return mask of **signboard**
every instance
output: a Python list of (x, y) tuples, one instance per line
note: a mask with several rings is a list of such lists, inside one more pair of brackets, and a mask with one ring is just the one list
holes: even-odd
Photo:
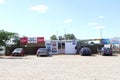
[(110, 40), (108, 39), (102, 39), (101, 42), (103, 44), (110, 44)]
[(110, 39), (111, 44), (120, 44), (120, 39)]
[(30, 37), (32, 38), (28, 38), (28, 43), (37, 43), (37, 38), (35, 37)]
[(74, 39), (72, 42), (72, 45), (76, 45), (76, 41)]
[(101, 42), (103, 44), (120, 44), (120, 39), (118, 39), (112, 38), (114, 39), (102, 39)]
[(44, 43), (44, 37), (37, 37), (37, 43)]
[(20, 38), (20, 43), (23, 44), (27, 44), (28, 42), (28, 38)]
[(46, 42), (45, 44), (48, 51), (51, 52), (51, 43), (50, 42)]
[(52, 48), (51, 49), (51, 53), (53, 54), (57, 54), (58, 50), (57, 42), (56, 41), (52, 41), (51, 44)]
[(44, 37), (30, 37), (28, 38), (20, 38), (20, 42), (21, 44), (34, 43), (44, 43)]

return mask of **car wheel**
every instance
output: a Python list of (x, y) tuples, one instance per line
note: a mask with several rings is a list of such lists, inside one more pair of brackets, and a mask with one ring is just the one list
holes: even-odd
[(112, 54), (109, 55), (112, 56)]
[(91, 54), (88, 55), (91, 56)]
[(22, 55), (25, 56), (25, 54)]
[(81, 55), (82, 56), (83, 56), (82, 52)]
[(39, 55), (36, 56), (39, 57)]
[(24, 56), (22, 53), (21, 56)]
[(104, 54), (100, 54), (103, 56), (104, 56)]
[(83, 54), (79, 52), (79, 55)]

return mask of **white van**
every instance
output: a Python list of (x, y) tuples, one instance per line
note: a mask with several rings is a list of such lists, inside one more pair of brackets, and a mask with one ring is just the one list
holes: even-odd
[(5, 48), (6, 47), (2, 46), (0, 48), (0, 55), (5, 55)]

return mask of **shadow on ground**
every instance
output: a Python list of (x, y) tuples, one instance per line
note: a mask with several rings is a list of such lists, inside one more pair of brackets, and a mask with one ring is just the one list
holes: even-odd
[(42, 56), (38, 56), (41, 57), (53, 57), (53, 55), (40, 55)]
[(25, 56), (0, 56), (0, 59), (30, 59)]

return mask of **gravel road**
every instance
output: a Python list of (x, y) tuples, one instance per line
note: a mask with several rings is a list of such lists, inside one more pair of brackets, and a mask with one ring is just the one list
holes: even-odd
[(103, 56), (97, 55), (89, 56), (71, 55), (54, 55), (51, 57), (42, 57), (30, 56), (20, 57), (4, 56), (0, 56), (0, 80), (120, 80), (120, 54), (117, 54), (113, 56)]

